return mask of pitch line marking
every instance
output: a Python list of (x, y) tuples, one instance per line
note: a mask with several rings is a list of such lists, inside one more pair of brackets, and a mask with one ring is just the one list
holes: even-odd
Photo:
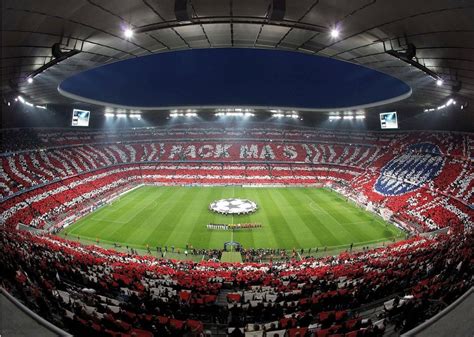
[(328, 212), (314, 202), (310, 197), (305, 194), (304, 196), (308, 199), (323, 212), (331, 218), (338, 224), (342, 227), (344, 226), (335, 218)]
[(321, 209), (313, 206), (317, 206), (315, 202), (313, 201), (312, 200), (309, 204), (310, 208), (317, 212), (318, 213), (323, 213), (325, 212), (321, 212)]

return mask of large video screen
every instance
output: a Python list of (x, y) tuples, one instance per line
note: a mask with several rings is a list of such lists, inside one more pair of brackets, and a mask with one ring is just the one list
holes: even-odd
[(380, 121), (381, 129), (398, 129), (398, 127), (397, 112), (388, 112), (384, 113), (380, 113)]
[(90, 111), (75, 109), (73, 110), (72, 121), (72, 126), (80, 126), (85, 127), (89, 126)]

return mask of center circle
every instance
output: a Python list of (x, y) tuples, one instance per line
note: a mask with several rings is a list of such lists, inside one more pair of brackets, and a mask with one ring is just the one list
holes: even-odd
[(252, 201), (247, 199), (233, 198), (228, 198), (226, 199), (222, 199), (214, 201), (209, 205), (209, 209), (214, 212), (221, 214), (228, 215), (243, 215), (253, 213), (259, 208), (256, 203)]

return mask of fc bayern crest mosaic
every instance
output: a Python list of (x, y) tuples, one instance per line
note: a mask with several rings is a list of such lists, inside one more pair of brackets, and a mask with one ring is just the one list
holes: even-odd
[(374, 190), (379, 193), (384, 195), (391, 196), (399, 195), (413, 191), (417, 189), (424, 184), (434, 179), (442, 170), (444, 163), (443, 157), (439, 155), (440, 151), (436, 145), (425, 143), (411, 145), (407, 147), (404, 153), (391, 160), (381, 169), (381, 173), (374, 185)]
[(209, 207), (210, 210), (220, 214), (228, 214), (232, 215), (247, 214), (252, 213), (256, 211), (258, 207), (256, 203), (247, 199), (231, 198), (225, 199), (217, 200), (211, 203)]

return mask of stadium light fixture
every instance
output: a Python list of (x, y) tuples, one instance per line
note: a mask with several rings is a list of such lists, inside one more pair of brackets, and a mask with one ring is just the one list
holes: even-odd
[(444, 82), (442, 79), (437, 79), (436, 84), (438, 86), (442, 86)]
[(28, 77), (27, 80), (27, 81), (29, 84), (33, 83), (33, 78), (32, 77)]
[(280, 118), (284, 117), (284, 114), (280, 113), (275, 113), (271, 116), (273, 117)]
[(25, 101), (23, 97), (22, 96), (18, 96), (18, 100), (22, 103), (26, 102)]
[(334, 38), (338, 38), (340, 34), (340, 33), (339, 29), (335, 27), (336, 28), (332, 28), (330, 32), (331, 37)]
[(43, 110), (47, 109), (46, 106), (36, 105), (36, 108), (43, 109)]
[(117, 112), (116, 117), (120, 118), (124, 118), (128, 116), (124, 113), (118, 113)]
[(106, 117), (114, 117), (114, 113), (108, 112), (107, 112), (103, 115)]
[(240, 117), (244, 116), (244, 113), (242, 112), (226, 112), (226, 116), (236, 117)]
[(197, 113), (193, 112), (189, 112), (185, 113), (185, 116), (188, 117), (196, 117), (197, 115)]
[(24, 103), (29, 106), (33, 107), (34, 105), (32, 103), (25, 101)]
[(339, 120), (343, 118), (342, 117), (337, 115), (338, 116), (329, 116), (329, 121), (335, 120)]
[(348, 116), (344, 116), (343, 119), (346, 120), (350, 120), (354, 119), (354, 116), (350, 115), (346, 115)]
[(365, 115), (357, 115), (356, 114), (355, 119), (360, 120), (364, 120), (365, 119)]
[(134, 31), (130, 28), (126, 28), (123, 33), (125, 38), (129, 39), (133, 37), (134, 33)]

